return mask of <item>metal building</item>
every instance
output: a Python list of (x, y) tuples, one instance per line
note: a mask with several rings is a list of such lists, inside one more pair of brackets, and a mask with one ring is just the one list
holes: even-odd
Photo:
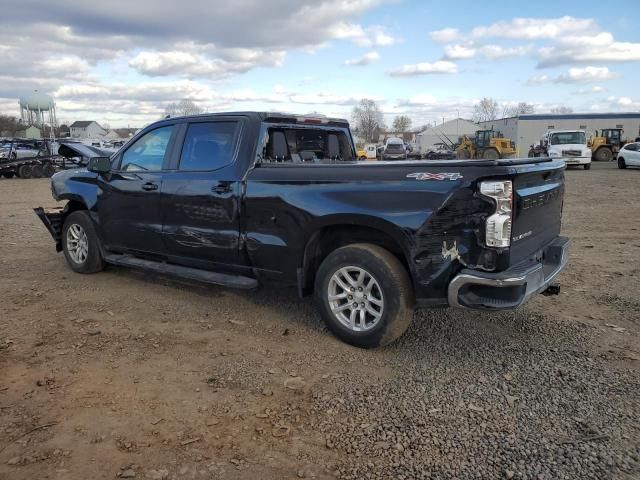
[(624, 130), (623, 137), (633, 140), (640, 135), (640, 112), (635, 113), (613, 113), (539, 114), (523, 115), (479, 123), (481, 127), (487, 129), (491, 128), (502, 133), (504, 137), (509, 138), (516, 143), (517, 156), (527, 156), (530, 146), (539, 142), (545, 132), (551, 129), (566, 129), (571, 130), (576, 129), (585, 130), (588, 138), (594, 135), (595, 129), (599, 131), (604, 128), (620, 128)]

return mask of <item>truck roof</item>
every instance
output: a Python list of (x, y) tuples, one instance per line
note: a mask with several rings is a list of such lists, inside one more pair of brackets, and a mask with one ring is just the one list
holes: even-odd
[(238, 111), (232, 111), (230, 112), (215, 112), (184, 116), (166, 117), (171, 119), (194, 118), (205, 118), (221, 116), (251, 116), (256, 117), (262, 121), (269, 121), (275, 123), (300, 123), (348, 127), (349, 123), (347, 119), (330, 117), (320, 114), (301, 114), (278, 112)]

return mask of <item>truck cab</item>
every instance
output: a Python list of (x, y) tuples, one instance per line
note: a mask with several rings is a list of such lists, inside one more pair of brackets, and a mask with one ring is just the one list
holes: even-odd
[(582, 166), (586, 170), (591, 168), (592, 153), (591, 149), (587, 146), (586, 133), (584, 130), (551, 130), (545, 133), (544, 141), (547, 146), (547, 155), (551, 158), (564, 160), (567, 166)]

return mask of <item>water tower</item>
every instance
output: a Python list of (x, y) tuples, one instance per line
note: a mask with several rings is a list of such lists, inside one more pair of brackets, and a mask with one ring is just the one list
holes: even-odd
[(54, 130), (57, 126), (55, 103), (52, 97), (43, 93), (36, 91), (20, 98), (19, 101), (22, 123), (25, 125), (35, 126), (42, 129), (48, 124), (50, 127), (50, 134), (53, 139), (54, 135)]

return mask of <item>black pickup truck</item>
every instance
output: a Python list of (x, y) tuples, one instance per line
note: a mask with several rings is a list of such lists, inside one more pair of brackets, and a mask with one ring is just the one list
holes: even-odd
[(296, 287), (301, 296), (315, 293), (324, 321), (338, 337), (359, 347), (373, 347), (386, 344), (401, 336), (411, 322), (414, 307), (449, 306), (488, 310), (515, 309), (534, 294), (548, 290), (566, 262), (569, 240), (560, 235), (564, 188), (564, 161), (541, 158), (497, 160), (358, 162), (348, 122), (340, 119), (248, 112), (169, 118), (147, 126), (111, 157), (91, 157), (87, 168), (60, 172), (51, 179), (54, 199), (68, 201), (63, 209), (35, 209), (73, 270), (82, 273), (99, 272), (108, 263), (220, 285), (250, 289), (262, 284)]

